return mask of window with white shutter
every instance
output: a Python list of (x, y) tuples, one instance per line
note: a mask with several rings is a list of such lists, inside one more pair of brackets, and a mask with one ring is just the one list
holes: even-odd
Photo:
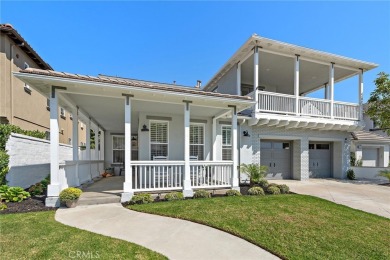
[(163, 156), (168, 157), (168, 122), (158, 121), (154, 121), (150, 122), (150, 131), (151, 159), (153, 160), (154, 155), (155, 156)]
[(202, 124), (191, 124), (190, 127), (190, 156), (195, 156), (199, 160), (204, 160), (204, 125)]
[(113, 163), (122, 163), (124, 162), (125, 152), (125, 137), (123, 136), (112, 136), (113, 152)]
[(222, 126), (222, 160), (232, 160), (232, 139), (231, 130), (231, 126)]

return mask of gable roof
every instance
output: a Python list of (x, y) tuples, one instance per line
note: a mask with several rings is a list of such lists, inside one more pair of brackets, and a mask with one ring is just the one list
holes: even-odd
[(13, 27), (12, 25), (8, 24), (0, 24), (0, 30), (1, 34), (5, 34), (6, 35), (27, 55), (42, 69), (47, 69), (52, 70), (53, 68), (41, 58), (38, 54), (28, 43)]
[(129, 86), (137, 88), (153, 89), (157, 90), (161, 90), (171, 92), (192, 94), (204, 96), (218, 97), (225, 98), (248, 101), (252, 101), (252, 98), (248, 96), (242, 96), (218, 93), (205, 91), (201, 89), (191, 87), (187, 87), (179, 86), (172, 84), (159, 83), (146, 81), (107, 76), (99, 75), (98, 77), (85, 75), (75, 74), (50, 70), (44, 70), (32, 68), (28, 68), (20, 71), (20, 73), (27, 74), (41, 75), (51, 77), (78, 80), (92, 82), (103, 83), (107, 83), (116, 85)]
[(353, 140), (364, 142), (383, 143), (390, 143), (390, 138), (379, 135), (372, 132), (370, 132), (362, 130), (362, 131), (351, 132), (352, 137), (352, 141)]

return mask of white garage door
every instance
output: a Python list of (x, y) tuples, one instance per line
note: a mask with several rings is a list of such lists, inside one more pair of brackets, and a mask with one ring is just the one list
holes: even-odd
[(309, 143), (309, 177), (314, 178), (330, 178), (332, 177), (331, 170), (331, 159), (330, 144), (328, 143)]
[(377, 167), (378, 165), (378, 148), (368, 147), (363, 147), (362, 150), (362, 166), (366, 166)]
[(261, 165), (266, 165), (269, 169), (267, 179), (291, 179), (291, 169), (290, 164), (291, 166), (290, 157), (291, 157), (290, 150), (290, 141), (275, 141), (261, 140)]

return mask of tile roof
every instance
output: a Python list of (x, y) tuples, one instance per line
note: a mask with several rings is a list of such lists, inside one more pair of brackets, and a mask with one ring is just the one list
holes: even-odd
[(134, 87), (167, 91), (172, 92), (176, 92), (215, 97), (227, 98), (243, 100), (252, 101), (252, 98), (248, 96), (242, 96), (218, 93), (205, 91), (201, 89), (179, 86), (172, 84), (159, 83), (146, 81), (107, 76), (99, 75), (98, 77), (85, 75), (67, 73), (50, 70), (44, 70), (31, 68), (19, 71), (22, 73), (40, 75), (53, 77), (70, 79), (87, 81), (92, 82), (104, 83), (120, 85), (124, 85)]
[(362, 130), (363, 131), (358, 131), (351, 133), (353, 140), (371, 142), (376, 142), (374, 143), (383, 142), (390, 142), (390, 138), (379, 135), (372, 132), (370, 132)]
[(38, 54), (28, 43), (10, 24), (0, 24), (0, 32), (5, 34), (6, 35), (16, 44), (42, 69), (53, 69), (50, 65), (43, 60)]

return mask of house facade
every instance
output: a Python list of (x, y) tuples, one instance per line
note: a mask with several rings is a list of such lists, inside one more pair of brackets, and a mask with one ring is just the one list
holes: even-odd
[[(21, 35), (9, 24), (0, 24), (0, 97), (0, 124), (12, 124), (20, 127), (25, 130), (38, 130), (42, 132), (47, 132), (50, 130), (49, 123), (49, 107), (47, 97), (36, 91), (27, 84), (14, 76), (13, 73), (26, 68), (34, 68), (48, 70), (52, 70), (52, 67), (41, 58)], [(59, 131), (60, 131), (60, 142), (66, 144), (71, 143), (72, 129), (72, 115), (63, 108), (59, 107), (59, 112), (61, 116)], [(80, 144), (85, 142), (85, 126), (80, 124), (79, 138)]]
[[(255, 163), (269, 166), (268, 178), (306, 180), (310, 178), (344, 178), (349, 165), (350, 133), (363, 128), (362, 98), (363, 90), (363, 73), (378, 65), (280, 42), (253, 35), (244, 44), (226, 63), (206, 85), (204, 89), (99, 75), (95, 77), (40, 69), (26, 69), (13, 74), (18, 78), (50, 99), (51, 181), (48, 190), (47, 205), (58, 205), (58, 193), (67, 186), (77, 186), (98, 176), (108, 167), (113, 167), (117, 173), (125, 176), (121, 201), (127, 201), (137, 192), (180, 190), (187, 196), (191, 196), (195, 189), (239, 188), (239, 182), (247, 182), (247, 177), (239, 172), (239, 165), (243, 163)], [(81, 160), (75, 151), (72, 161), (58, 162), (58, 106), (64, 107), (76, 117), (94, 126), (100, 134), (97, 139), (98, 145), (94, 148), (98, 158), (87, 157)], [(356, 87), (356, 94), (359, 98), (359, 103), (347, 103), (334, 100), (334, 84), (349, 77), (359, 77), (359, 83)], [(306, 94), (324, 88), (324, 98), (308, 98)], [(74, 123), (73, 145), (77, 145), (77, 128)], [(86, 150), (92, 149), (87, 135)]]

